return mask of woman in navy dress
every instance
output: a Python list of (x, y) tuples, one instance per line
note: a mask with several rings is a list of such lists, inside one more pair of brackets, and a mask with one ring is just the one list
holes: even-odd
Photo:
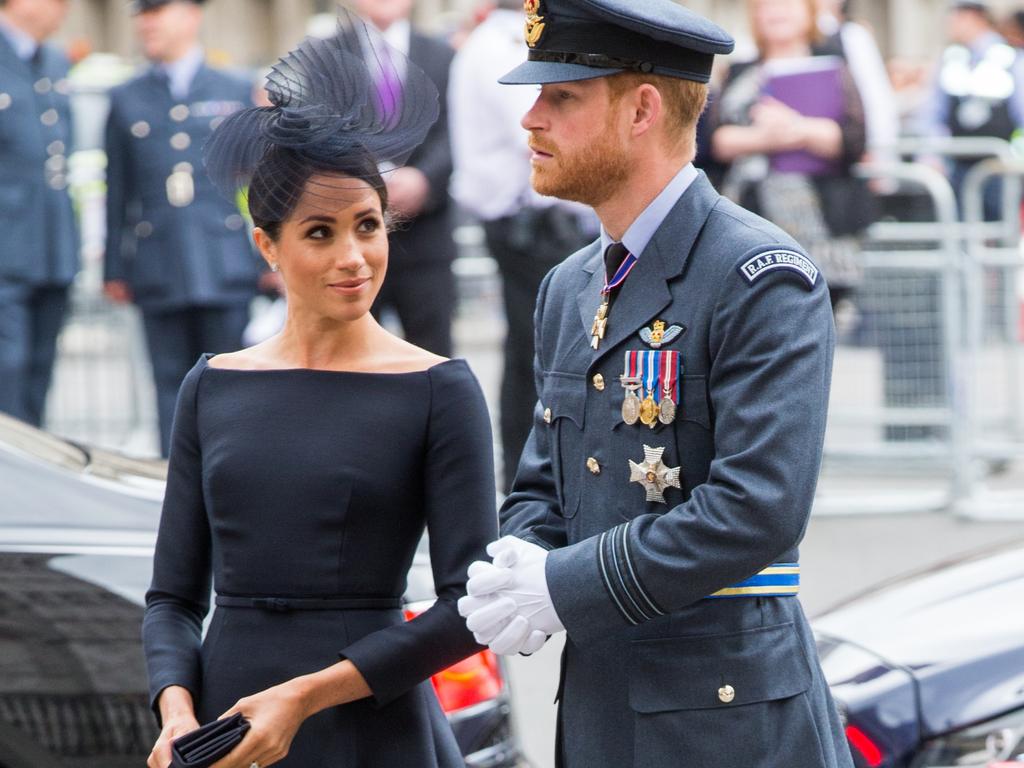
[[(351, 47), (364, 29), (352, 25), (333, 40), (309, 40), (277, 65), (268, 85), (273, 106), (240, 113), (220, 126), (207, 151), (207, 169), (226, 191), (246, 182), (259, 251), (288, 287), (288, 323), (277, 336), (244, 351), (200, 358), (181, 386), (175, 419), (166, 491), (143, 630), (153, 705), (163, 729), (147, 765), (154, 768), (170, 765), (170, 741), (209, 720), (240, 711), (252, 724), (245, 740), (215, 768), (391, 768), (463, 768), (460, 751), (428, 681), (429, 676), (480, 650), (455, 608), (465, 589), (466, 569), (497, 535), (489, 416), (478, 384), (464, 361), (440, 359), (391, 335), (377, 324), (369, 311), (387, 269), (386, 186), (378, 171), (378, 158), (398, 159), (421, 139), (437, 111), (437, 91), (407, 62), (405, 102), (400, 114), (374, 96), (372, 76)], [(408, 623), (398, 605), (424, 527), (428, 529), (437, 603)], [(213, 584), (216, 607), (204, 640), (201, 631)]]

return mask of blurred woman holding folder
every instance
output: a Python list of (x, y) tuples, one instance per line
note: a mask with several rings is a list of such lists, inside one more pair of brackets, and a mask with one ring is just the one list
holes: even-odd
[[(465, 361), (441, 359), (386, 332), (369, 313), (386, 273), (388, 259), (386, 175), (421, 142), (438, 114), (438, 92), (426, 75), (355, 18), (345, 17), (336, 37), (308, 40), (274, 66), (267, 83), (271, 105), (237, 112), (217, 127), (205, 150), (206, 170), (224, 195), (247, 189), (256, 245), (287, 286), (289, 312), (282, 332), (244, 351), (201, 357), (181, 386), (174, 423), (167, 483), (143, 628), (152, 703), (164, 728), (148, 762), (149, 768), (176, 766), (324, 768), (465, 768), (460, 750), (427, 678), (480, 650), (457, 611), (468, 567), (497, 535), (492, 438), (483, 393)], [(404, 621), (401, 601), (411, 563), (426, 527), (437, 601), (412, 621)], [(371, 63), (386, 56), (389, 68), (401, 63), (404, 82), (400, 101), (389, 78)], [(215, 608), (205, 638), (202, 631), (213, 587)]]
[(865, 184), (850, 173), (865, 152), (865, 117), (860, 98), (842, 58), (813, 55), (818, 41), (815, 0), (747, 0), (750, 24), (760, 57), (754, 62), (733, 64), (713, 108), (711, 142), (712, 157), (729, 165), (722, 191), (777, 224), (806, 246), (826, 275), (834, 305), (852, 292), (861, 279), (858, 237), (874, 217), (874, 203)]

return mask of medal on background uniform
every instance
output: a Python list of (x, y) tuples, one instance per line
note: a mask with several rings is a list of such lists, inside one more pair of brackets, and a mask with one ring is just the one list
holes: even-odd
[(187, 163), (180, 163), (174, 167), (172, 174), (166, 180), (166, 192), (168, 201), (172, 206), (180, 208), (189, 206), (195, 199), (195, 189), (191, 165)]

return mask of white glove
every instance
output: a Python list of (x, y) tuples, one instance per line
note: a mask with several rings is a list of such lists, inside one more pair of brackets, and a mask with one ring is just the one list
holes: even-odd
[(526, 618), (532, 629), (548, 635), (565, 630), (553, 606), (545, 575), (545, 565), (548, 552), (541, 547), (514, 537), (505, 537), (488, 545), (487, 550), (495, 560), (493, 564), (474, 565), (467, 586), (469, 595), (477, 598), (492, 595), (502, 598), (510, 598), (516, 602), (516, 613)]

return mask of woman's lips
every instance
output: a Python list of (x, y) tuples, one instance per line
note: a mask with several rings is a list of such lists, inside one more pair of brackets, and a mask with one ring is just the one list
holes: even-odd
[(370, 282), (370, 278), (359, 278), (356, 279), (340, 281), (329, 285), (332, 290), (343, 295), (351, 295), (358, 294)]

